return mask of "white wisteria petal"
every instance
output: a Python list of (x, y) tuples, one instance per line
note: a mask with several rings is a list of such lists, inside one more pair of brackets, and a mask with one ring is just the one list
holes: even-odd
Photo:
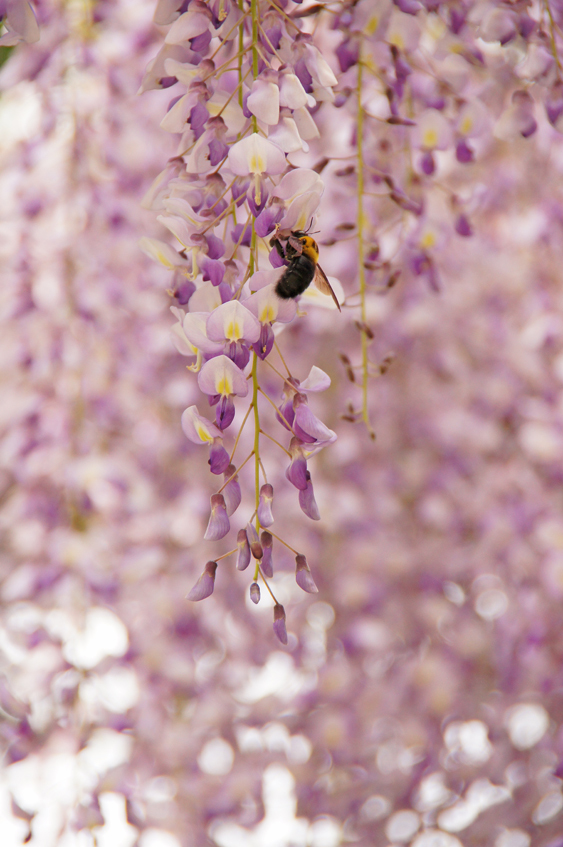
[(251, 113), (255, 115), (259, 120), (269, 125), (275, 125), (279, 122), (280, 93), (278, 87), (275, 83), (258, 79), (253, 82), (251, 92), (247, 99), (247, 107)]
[(209, 161), (209, 143), (213, 135), (206, 131), (197, 141), (186, 161), (186, 173), (199, 174), (203, 175), (209, 171), (212, 167)]
[(280, 223), (280, 229), (293, 231), (296, 230), (308, 230), (311, 226), (320, 203), (320, 195), (315, 192), (308, 192), (292, 201)]
[[(306, 290), (302, 296), (302, 300), (306, 301), (330, 310), (336, 310), (336, 305), (332, 297), (328, 294), (323, 293), (312, 284)], [(342, 286), (339, 280), (331, 276), (327, 276), (329, 282), (339, 303), (343, 303), (345, 299), (345, 294)]]
[(265, 287), (276, 283), (284, 270), (283, 267), (270, 270), (256, 272), (250, 277), (245, 286), (247, 286), (250, 291), (254, 292)]
[(211, 18), (201, 12), (187, 11), (176, 20), (172, 25), (165, 38), (165, 43), (170, 44), (181, 44), (188, 40), (204, 33), (209, 29), (210, 19)]
[(243, 340), (253, 343), (260, 338), (260, 324), (256, 317), (247, 307), (237, 300), (231, 300), (216, 308), (209, 316), (207, 320), (207, 336), (214, 341), (222, 341), (237, 342)]
[(474, 99), (469, 102), (465, 103), (460, 110), (457, 121), (457, 129), (460, 134), (466, 137), (476, 136), (482, 133), (490, 121), (489, 114), (484, 104), (479, 99)]
[(181, 62), (173, 58), (167, 58), (164, 63), (164, 66), (167, 76), (176, 77), (179, 82), (187, 86), (193, 81), (199, 70), (199, 66)]
[(0, 39), (0, 46), (10, 47), (16, 45), (21, 42), (32, 43), (39, 41), (40, 35), (39, 27), (30, 3), (24, 2), (15, 2), (4, 4), (4, 16), (3, 24), (7, 31)]
[(157, 26), (166, 26), (174, 22), (179, 16), (177, 0), (158, 0), (155, 12), (154, 11), (153, 20)]
[(308, 151), (308, 145), (301, 138), (296, 124), (293, 118), (283, 117), (273, 133), (270, 133), (269, 139), (274, 142), (286, 153), (291, 153), (300, 150)]
[(287, 163), (282, 149), (271, 141), (264, 138), (257, 133), (252, 133), (231, 147), (228, 156), (229, 167), (235, 175), (260, 174), (264, 173), (273, 174), (280, 174), (285, 168)]
[(386, 35), (386, 41), (390, 44), (396, 46), (402, 52), (406, 54), (411, 53), (417, 48), (421, 33), (421, 26), (413, 15), (406, 15), (394, 8), (389, 24)]
[(187, 119), (193, 106), (193, 94), (189, 93), (182, 97), (174, 104), (166, 114), (160, 123), (161, 128), (168, 132), (175, 133), (181, 132), (185, 127)]
[(280, 96), (279, 100), (280, 106), (292, 109), (299, 109), (307, 105), (309, 98), (298, 77), (292, 73), (286, 73), (281, 76), (280, 83)]
[(275, 294), (275, 285), (270, 285), (261, 288), (244, 301), (246, 306), (255, 315), (261, 324), (273, 323), (275, 321), (282, 323), (287, 323), (293, 320), (296, 314), (297, 309), (295, 301), (291, 299), (282, 299)]
[(305, 140), (309, 140), (320, 136), (319, 130), (312, 116), (307, 108), (301, 108), (294, 111), (293, 115), (300, 137)]
[(299, 383), (299, 391), (318, 392), (326, 390), (331, 385), (331, 379), (323, 370), (314, 365), (313, 365), (306, 379)]
[(201, 350), (204, 354), (211, 355), (219, 353), (223, 350), (223, 344), (209, 338), (207, 332), (207, 325), (208, 314), (203, 312), (190, 312), (185, 315), (183, 322), (183, 329), (186, 337), (196, 350)]
[(206, 362), (202, 367), (198, 377), (199, 388), (204, 394), (225, 396), (234, 395), (245, 397), (248, 392), (248, 383), (243, 373), (232, 360), (224, 355), (220, 355)]
[(229, 96), (228, 92), (220, 91), (216, 91), (207, 102), (206, 105), (211, 117), (216, 117), (220, 112), (227, 128), (227, 137), (231, 138), (242, 131), (246, 123), (246, 119), (238, 102), (233, 98), (227, 103)]
[(157, 216), (157, 220), (165, 226), (177, 239), (184, 247), (189, 247), (191, 238), (192, 232), (186, 221), (176, 216), (167, 214)]
[(213, 286), (210, 281), (206, 281), (194, 292), (189, 301), (189, 307), (192, 312), (205, 312), (209, 313), (221, 305), (221, 296), (217, 286)]
[(452, 139), (452, 130), (450, 124), (441, 111), (431, 108), (424, 111), (417, 119), (417, 125), (413, 127), (412, 136), (414, 145), (430, 150), (435, 149), (446, 149), (451, 145)]
[(322, 87), (333, 87), (337, 85), (337, 79), (330, 67), (317, 48), (312, 45), (306, 45), (305, 50), (305, 63), (308, 70), (315, 81)]
[(207, 419), (199, 414), (197, 406), (193, 405), (185, 410), (181, 417), (181, 425), (184, 432), (188, 439), (194, 443), (199, 444), (211, 443), (214, 438), (222, 437), (223, 433), (217, 426)]
[(183, 268), (188, 266), (187, 261), (181, 257), (177, 251), (172, 248), (169, 244), (158, 239), (145, 236), (139, 239), (138, 244), (143, 253), (159, 263), (168, 269)]
[(301, 195), (307, 192), (316, 192), (320, 198), (324, 191), (324, 183), (320, 175), (311, 169), (305, 168), (295, 168), (290, 171), (284, 176), (273, 193), (276, 196), (287, 201), (292, 200)]
[(172, 342), (177, 352), (184, 356), (191, 357), (198, 355), (198, 350), (188, 340), (183, 330), (182, 323), (179, 321), (171, 327), (170, 333)]

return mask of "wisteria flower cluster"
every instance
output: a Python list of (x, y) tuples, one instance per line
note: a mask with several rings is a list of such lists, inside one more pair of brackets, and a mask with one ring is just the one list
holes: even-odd
[[(162, 241), (145, 237), (141, 244), (147, 253), (174, 271), (175, 323), (172, 332), (177, 351), (194, 360), (188, 367), (197, 374), (198, 388), (215, 410), (214, 424), (193, 404), (182, 415), (183, 431), (192, 442), (209, 446), (210, 473), (223, 476), (223, 481), (211, 498), (211, 513), (204, 539), (217, 542), (229, 533), (232, 517), (242, 500), (239, 472), (251, 459), (254, 464), (255, 509), (238, 531), (236, 548), (210, 561), (188, 598), (201, 601), (213, 592), (218, 561), (237, 553), (237, 569), (244, 570), (254, 560), (250, 597), (259, 603), (261, 577), (274, 600), (274, 630), (283, 643), (287, 643), (283, 608), (274, 597), (266, 578), (273, 575), (272, 534), (274, 492), (262, 457), (261, 435), (274, 442), (289, 460), (285, 476), (298, 491), (301, 510), (312, 520), (320, 519), (307, 460), (336, 439), (336, 434), (322, 423), (309, 408), (308, 393), (327, 389), (331, 379), (315, 365), (306, 381), (291, 375), (275, 339), (278, 331), (297, 316), (296, 299), (281, 296), (277, 285), (290, 261), (282, 242), (310, 231), (316, 220), (324, 185), (315, 170), (291, 166), (285, 155), (307, 147), (307, 141), (319, 134), (310, 110), (324, 100), (332, 100), (336, 78), (317, 48), (281, 9), (268, 3), (160, 2), (155, 13), (156, 23), (169, 26), (164, 45), (148, 69), (141, 90), (178, 83), (186, 91), (172, 100), (162, 128), (181, 135), (176, 156), (155, 182), (146, 199), (147, 206), (160, 212), (158, 219), (182, 245), (178, 252)], [(290, 439), (287, 447), (262, 427), (260, 396), (275, 407), (280, 438)], [(318, 591), (304, 555), (295, 550), (297, 584), (308, 593)], [(223, 441), (235, 419), (235, 398), (252, 397), (228, 452)], [(261, 385), (260, 361), (281, 379), (277, 402)], [(234, 461), (243, 429), (250, 419), (255, 426), (251, 453)]]

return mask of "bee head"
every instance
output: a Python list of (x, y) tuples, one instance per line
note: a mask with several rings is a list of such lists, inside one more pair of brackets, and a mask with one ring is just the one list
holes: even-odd
[(299, 240), (302, 246), (302, 254), (313, 261), (316, 265), (319, 257), (319, 251), (318, 246), (314, 239), (309, 236), (305, 235), (301, 237), (300, 236)]

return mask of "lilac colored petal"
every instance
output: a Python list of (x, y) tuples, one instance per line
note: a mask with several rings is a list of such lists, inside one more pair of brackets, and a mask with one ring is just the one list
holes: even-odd
[(213, 286), (219, 286), (223, 280), (225, 269), (224, 264), (218, 260), (213, 260), (206, 256), (200, 256), (199, 263), (201, 268), (204, 281), (210, 280)]
[(244, 343), (234, 342), (226, 344), (225, 354), (243, 371), (248, 363), (250, 356), (250, 350)]
[(264, 208), (256, 218), (255, 225), (255, 231), (259, 237), (265, 237), (274, 231), (275, 226), (281, 219), (283, 215), (283, 209), (278, 205), (272, 205)]
[(463, 237), (469, 237), (473, 235), (473, 231), (469, 221), (464, 214), (460, 214), (457, 218), (455, 224), (455, 229), (458, 234)]
[(255, 582), (253, 582), (250, 587), (250, 598), (254, 604), (259, 604), (261, 594), (259, 585)]
[(229, 464), (229, 455), (222, 443), (222, 437), (216, 437), (211, 444), (209, 458), (208, 462), (210, 466), (211, 473), (216, 474), (220, 474), (225, 471)]
[(283, 259), (275, 248), (272, 248), (269, 254), (269, 261), (273, 268), (280, 268), (285, 266), (285, 263)]
[(416, 15), (423, 7), (421, 3), (416, 0), (393, 0), (394, 5), (396, 5), (403, 13), (411, 15)]
[(257, 517), (262, 527), (267, 527), (273, 524), (274, 520), (272, 512), (272, 506), (274, 490), (271, 484), (267, 483), (261, 486), (259, 497), (259, 504), (257, 512)]
[(233, 227), (231, 237), (233, 242), (243, 244), (241, 245), (250, 247), (251, 239), (251, 226), (247, 223), (243, 224), (238, 224)]
[(331, 380), (328, 374), (318, 367), (313, 365), (306, 379), (299, 383), (299, 391), (314, 392), (318, 392), (326, 390), (331, 385)]
[(236, 204), (238, 206), (245, 202), (246, 198), (246, 194), (248, 190), (251, 181), (247, 178), (245, 179), (236, 179), (232, 186), (231, 191), (232, 197)]
[(211, 513), (208, 525), (204, 537), (205, 540), (215, 541), (224, 537), (230, 531), (230, 524), (226, 509), (225, 499), (222, 494), (213, 494), (211, 497)]
[(174, 297), (180, 305), (186, 305), (196, 289), (195, 284), (189, 280), (184, 280), (177, 284), (174, 291)]
[(234, 395), (245, 397), (248, 392), (248, 384), (241, 370), (225, 355), (220, 355), (210, 360), (203, 365), (198, 377), (199, 388), (204, 394), (214, 395), (218, 394), (223, 396)]
[(289, 172), (283, 177), (275, 190), (274, 195), (286, 201), (293, 201), (296, 197), (301, 196), (307, 193), (314, 192), (320, 198), (324, 190), (324, 182), (317, 172), (307, 168), (295, 168)]
[(20, 0), (17, 2), (6, 3), (2, 12), (2, 16), (5, 15), (3, 23), (7, 31), (0, 39), (0, 45), (7, 47), (14, 46), (22, 41), (28, 43), (34, 43), (40, 40), (40, 32), (34, 12), (30, 3)]
[(308, 147), (303, 139), (302, 139), (294, 119), (286, 116), (284, 116), (274, 130), (270, 133), (269, 138), (278, 145), (286, 153), (296, 152), (302, 150), (308, 151)]
[(206, 327), (208, 337), (214, 341), (225, 341), (234, 342), (245, 341), (249, 343), (255, 343), (260, 338), (260, 322), (252, 312), (244, 304), (237, 300), (231, 300), (215, 309), (208, 317)]
[(336, 434), (331, 430), (314, 415), (306, 402), (300, 401), (297, 396), (297, 404), (295, 410), (295, 414), (294, 429), (296, 433), (303, 440), (324, 441), (333, 442), (336, 438)]
[(276, 419), (288, 430), (292, 427), (295, 415), (293, 405), (293, 394), (290, 396), (286, 396), (283, 403), (279, 407), (279, 414), (276, 415)]
[(218, 427), (223, 430), (229, 427), (233, 420), (235, 413), (234, 400), (232, 395), (220, 396), (216, 408), (216, 422)]
[(456, 158), (459, 162), (463, 164), (471, 162), (474, 160), (474, 154), (472, 149), (467, 143), (464, 139), (457, 142), (456, 149)]
[(359, 41), (356, 39), (347, 38), (339, 44), (335, 52), (340, 66), (341, 72), (344, 73), (351, 67), (357, 63), (359, 58)]
[(206, 240), (208, 248), (208, 252), (207, 254), (210, 259), (216, 260), (221, 258), (225, 253), (225, 245), (222, 239), (211, 233), (206, 234)]
[(275, 339), (274, 333), (271, 325), (267, 324), (261, 326), (261, 332), (259, 340), (253, 345), (252, 349), (260, 359), (265, 360), (273, 348)]
[(213, 593), (215, 582), (215, 577), (218, 564), (214, 561), (208, 561), (202, 574), (187, 596), (187, 599), (194, 601), (199, 601), (208, 597)]
[(285, 645), (288, 643), (288, 639), (286, 627), (286, 619), (284, 607), (277, 602), (274, 607), (274, 619), (273, 628), (275, 634), (281, 643)]
[(270, 578), (274, 575), (272, 558), (273, 552), (273, 537), (270, 532), (265, 531), (261, 533), (260, 539), (263, 552), (263, 555), (260, 562), (260, 566), (265, 576)]
[(208, 314), (221, 304), (222, 300), (220, 290), (209, 282), (206, 282), (197, 289), (190, 299), (189, 304), (190, 313), (198, 312), (205, 313), (205, 321)]
[(237, 545), (238, 549), (236, 566), (238, 570), (243, 571), (249, 566), (251, 556), (250, 547), (246, 531), (244, 529), (240, 529), (237, 535)]
[(426, 151), (423, 156), (420, 162), (420, 167), (423, 173), (428, 176), (432, 175), (435, 171), (435, 163), (433, 155), (431, 151)]
[(249, 174), (263, 173), (276, 174), (282, 173), (287, 164), (283, 151), (276, 145), (255, 132), (235, 144), (230, 148), (228, 158), (229, 166), (234, 174), (243, 176)]
[(190, 45), (192, 50), (196, 53), (204, 54), (207, 49), (210, 43), (212, 36), (211, 32), (209, 31), (201, 34), (191, 39), (190, 40)]
[(181, 419), (181, 425), (184, 433), (190, 441), (196, 444), (210, 443), (214, 445), (217, 440), (222, 443), (222, 433), (213, 423), (206, 418), (200, 415), (196, 406), (192, 405), (183, 412)]
[(209, 162), (212, 167), (216, 167), (220, 162), (224, 160), (228, 153), (229, 147), (222, 139), (212, 138), (209, 142)]
[(209, 112), (203, 103), (199, 102), (191, 109), (188, 121), (197, 140), (203, 135), (207, 121), (210, 117)]
[(306, 92), (296, 74), (290, 73), (282, 73), (280, 80), (280, 105), (292, 109), (298, 109), (308, 105), (310, 97)]
[(299, 504), (302, 511), (306, 515), (311, 519), (316, 521), (321, 519), (317, 504), (314, 497), (314, 492), (310, 474), (307, 470), (307, 485), (305, 489), (299, 491)]
[(294, 486), (300, 490), (305, 490), (307, 486), (307, 463), (303, 453), (302, 443), (296, 438), (292, 438), (290, 445), (291, 462), (286, 471), (286, 477)]
[(234, 464), (229, 464), (224, 473), (224, 476), (226, 484), (222, 491), (225, 501), (227, 515), (230, 517), (236, 510), (240, 504), (242, 495), (240, 486), (236, 472), (236, 468)]
[(269, 196), (269, 194), (264, 179), (256, 175), (255, 180), (255, 184), (251, 185), (247, 193), (247, 200), (250, 211), (254, 218), (258, 217), (264, 209)]
[(308, 593), (318, 593), (318, 589), (313, 578), (304, 555), (298, 554), (296, 557), (296, 581), (300, 588)]

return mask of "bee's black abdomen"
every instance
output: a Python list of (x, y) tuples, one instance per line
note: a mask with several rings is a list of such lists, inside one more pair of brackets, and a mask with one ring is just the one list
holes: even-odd
[(275, 289), (278, 296), (283, 299), (292, 299), (303, 293), (308, 288), (314, 277), (316, 264), (306, 256), (302, 255), (297, 255), (290, 263), (280, 278)]

